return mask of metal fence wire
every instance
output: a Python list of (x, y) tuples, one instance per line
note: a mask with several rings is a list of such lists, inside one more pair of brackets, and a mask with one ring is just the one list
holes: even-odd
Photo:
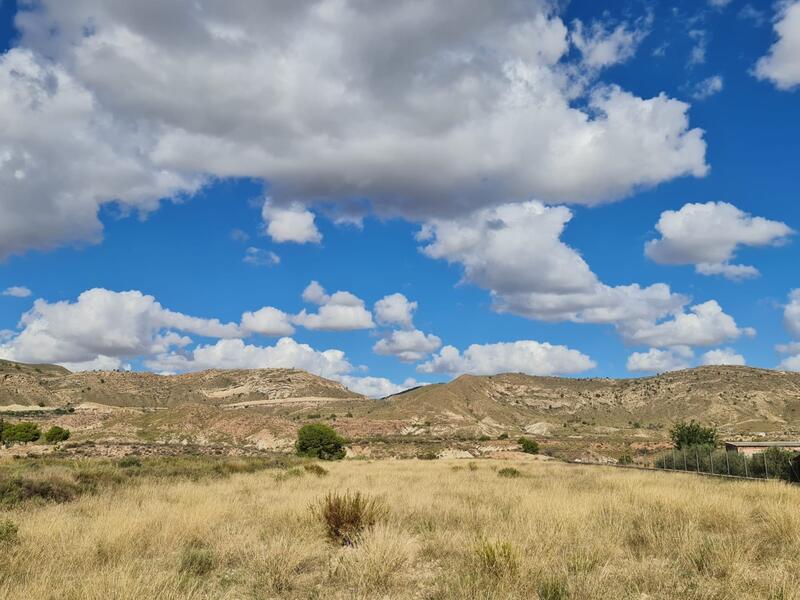
[(747, 479), (775, 479), (797, 483), (800, 482), (800, 454), (778, 448), (771, 448), (751, 455), (705, 446), (696, 446), (692, 447), (676, 448), (668, 452), (654, 456), (644, 456), (642, 466), (656, 469), (692, 472), (711, 475)]

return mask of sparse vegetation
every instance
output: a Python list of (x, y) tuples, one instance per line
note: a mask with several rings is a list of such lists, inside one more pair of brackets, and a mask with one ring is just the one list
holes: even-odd
[(58, 443), (63, 442), (69, 439), (70, 435), (70, 431), (66, 429), (59, 426), (53, 426), (45, 432), (44, 437), (45, 441), (49, 444), (54, 444)]
[(305, 471), (318, 477), (323, 477), (327, 475), (328, 471), (323, 467), (317, 464), (311, 463), (313, 464), (307, 464), (303, 466)]
[(2, 428), (2, 442), (7, 445), (11, 445), (19, 443), (25, 444), (37, 441), (41, 436), (41, 432), (39, 426), (34, 423), (26, 422), (15, 423), (17, 424), (5, 423)]
[(520, 437), (518, 441), (521, 447), (522, 452), (530, 454), (538, 454), (540, 450), (538, 442), (529, 438), (524, 437)]
[(375, 525), (376, 522), (386, 514), (386, 507), (384, 502), (380, 499), (364, 495), (360, 492), (348, 492), (341, 494), (332, 492), (327, 494), (318, 506), (312, 508), (322, 521), (328, 538), (335, 543), (342, 545), (354, 545), (365, 530)]
[(521, 472), (517, 469), (512, 467), (508, 467), (498, 470), (498, 476), (506, 478), (517, 478), (521, 476)]
[(689, 422), (681, 422), (674, 424), (670, 431), (670, 437), (677, 449), (682, 449), (697, 446), (704, 446), (715, 447), (718, 443), (717, 430), (713, 427), (705, 427), (693, 420)]
[(6, 519), (0, 519), (0, 548), (6, 547), (17, 543), (18, 539), (18, 527), (13, 521)]
[(311, 457), (323, 460), (337, 460), (345, 457), (345, 440), (330, 426), (320, 423), (305, 425), (299, 429), (296, 445), (297, 453), (302, 456)]
[[(797, 600), (800, 581), (796, 558), (800, 553), (800, 489), (777, 482), (730, 481), (676, 473), (648, 472), (537, 462), (477, 461), (478, 471), (450, 469), (467, 461), (333, 462), (326, 477), (292, 478), (277, 486), (270, 473), (235, 473), (223, 480), (217, 477), (133, 477), (133, 484), (99, 489), (90, 497), (77, 497), (73, 504), (33, 504), (0, 508), (0, 522), (8, 520), (20, 526), (13, 546), (0, 548), (0, 598), (123, 598), (127, 600), (247, 598), (279, 598), (287, 600), (365, 598), (467, 600), (582, 600), (632, 598), (706, 600), (732, 598), (778, 598)], [(325, 543), (327, 527), (310, 505), (318, 506), (328, 493), (341, 496), (346, 487), (383, 499), (383, 515), (355, 536), (356, 544)], [(72, 466), (25, 459), (0, 463), (3, 481), (11, 469), (35, 463), (42, 476), (64, 475), (63, 468), (89, 470), (89, 465)], [(525, 477), (500, 483), (495, 469), (525, 464)], [(159, 460), (158, 471), (187, 471), (182, 458), (173, 467)], [(154, 459), (142, 458), (141, 471), (155, 471)], [(110, 461), (100, 461), (104, 468), (123, 470)]]

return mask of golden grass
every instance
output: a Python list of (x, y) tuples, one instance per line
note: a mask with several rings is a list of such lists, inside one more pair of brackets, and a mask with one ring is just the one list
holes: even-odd
[[(632, 471), (548, 463), (511, 463), (523, 473), (520, 478), (500, 478), (497, 471), (508, 462), (477, 461), (475, 471), (456, 461), (347, 461), (328, 465), (329, 475), (277, 477), (275, 471), (239, 474), (223, 480), (179, 481), (147, 481), (81, 498), (71, 503), (0, 510), (0, 520), (9, 519), (18, 525), (17, 541), (0, 547), (0, 598), (117, 599), (415, 598), (424, 599), (660, 599), (800, 598), (800, 489), (777, 483), (723, 481), (684, 474)], [(311, 509), (330, 491), (359, 491), (384, 500), (389, 512), (351, 547), (341, 547), (328, 541), (322, 524)]]

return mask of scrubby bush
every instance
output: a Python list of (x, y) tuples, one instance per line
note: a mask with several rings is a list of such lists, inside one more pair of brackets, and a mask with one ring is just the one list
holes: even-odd
[(296, 450), (299, 455), (317, 458), (323, 460), (336, 460), (345, 457), (345, 440), (332, 428), (322, 423), (306, 424), (299, 429), (296, 445)]
[(508, 433), (506, 433), (504, 432), (499, 435), (497, 439), (500, 440), (504, 440), (509, 438)]
[(428, 451), (426, 452), (421, 452), (417, 453), (416, 458), (420, 460), (434, 460), (438, 458), (437, 454), (433, 452)]
[(517, 478), (521, 476), (521, 472), (517, 469), (512, 467), (506, 467), (498, 471), (498, 475), (501, 477), (510, 478)]
[(717, 430), (713, 427), (705, 427), (693, 420), (690, 423), (682, 422), (674, 424), (670, 431), (670, 436), (673, 443), (677, 449), (682, 449), (697, 446), (705, 446), (714, 447), (718, 445)]
[(520, 437), (518, 441), (521, 447), (522, 452), (530, 454), (538, 454), (540, 449), (538, 442), (529, 438), (524, 437)]
[(35, 423), (25, 422), (14, 424), (5, 423), (2, 432), (2, 442), (8, 445), (19, 443), (28, 443), (36, 441), (41, 437), (41, 432), (39, 428)]
[(308, 464), (304, 465), (305, 472), (306, 471), (318, 477), (322, 477), (327, 475), (328, 471), (323, 467), (317, 464)]
[(15, 544), (18, 540), (18, 526), (11, 520), (4, 519), (0, 521), (0, 547)]
[(627, 450), (626, 452), (622, 454), (618, 460), (618, 464), (623, 466), (632, 465), (634, 461), (631, 455)]
[(70, 431), (66, 429), (59, 426), (53, 426), (46, 431), (44, 435), (45, 441), (50, 444), (60, 443), (69, 439), (70, 435)]
[(341, 545), (354, 545), (364, 530), (372, 527), (380, 519), (385, 517), (387, 510), (384, 502), (380, 499), (363, 495), (359, 492), (339, 494), (331, 491), (312, 510), (321, 521), (330, 540)]
[(117, 463), (118, 466), (124, 469), (141, 467), (142, 465), (141, 459), (135, 456), (129, 455), (120, 459)]
[(476, 563), (476, 570), (484, 574), (495, 578), (499, 578), (516, 575), (519, 570), (519, 558), (513, 547), (507, 542), (496, 542), (482, 541), (474, 547), (474, 556)]
[(181, 560), (179, 568), (179, 572), (198, 576), (202, 576), (208, 573), (213, 569), (214, 563), (213, 553), (208, 549), (201, 546), (191, 545), (185, 548), (181, 556)]

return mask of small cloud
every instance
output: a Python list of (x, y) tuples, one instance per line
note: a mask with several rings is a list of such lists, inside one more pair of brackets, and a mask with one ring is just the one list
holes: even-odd
[(751, 4), (748, 3), (740, 10), (737, 16), (742, 20), (751, 21), (755, 26), (760, 27), (764, 25), (767, 21), (767, 16), (765, 12), (756, 8)]
[(708, 36), (706, 30), (696, 29), (693, 30), (689, 31), (689, 37), (693, 40), (694, 44), (691, 51), (688, 63), (691, 66), (706, 63), (706, 52), (708, 41)]
[(726, 7), (730, 4), (731, 0), (708, 0), (708, 4), (714, 8), (720, 10), (724, 9)]
[(11, 286), (4, 290), (1, 294), (4, 296), (20, 298), (25, 298), (31, 296), (32, 293), (31, 290), (26, 287), (22, 286)]
[(281, 260), (279, 256), (276, 253), (262, 249), (253, 247), (247, 247), (243, 260), (244, 262), (253, 266), (274, 266), (280, 264)]
[(723, 78), (719, 75), (714, 75), (703, 80), (695, 84), (692, 94), (692, 97), (696, 100), (703, 100), (722, 91), (724, 83)]
[(250, 239), (250, 235), (241, 229), (235, 228), (230, 232), (231, 238), (235, 241), (244, 243)]

